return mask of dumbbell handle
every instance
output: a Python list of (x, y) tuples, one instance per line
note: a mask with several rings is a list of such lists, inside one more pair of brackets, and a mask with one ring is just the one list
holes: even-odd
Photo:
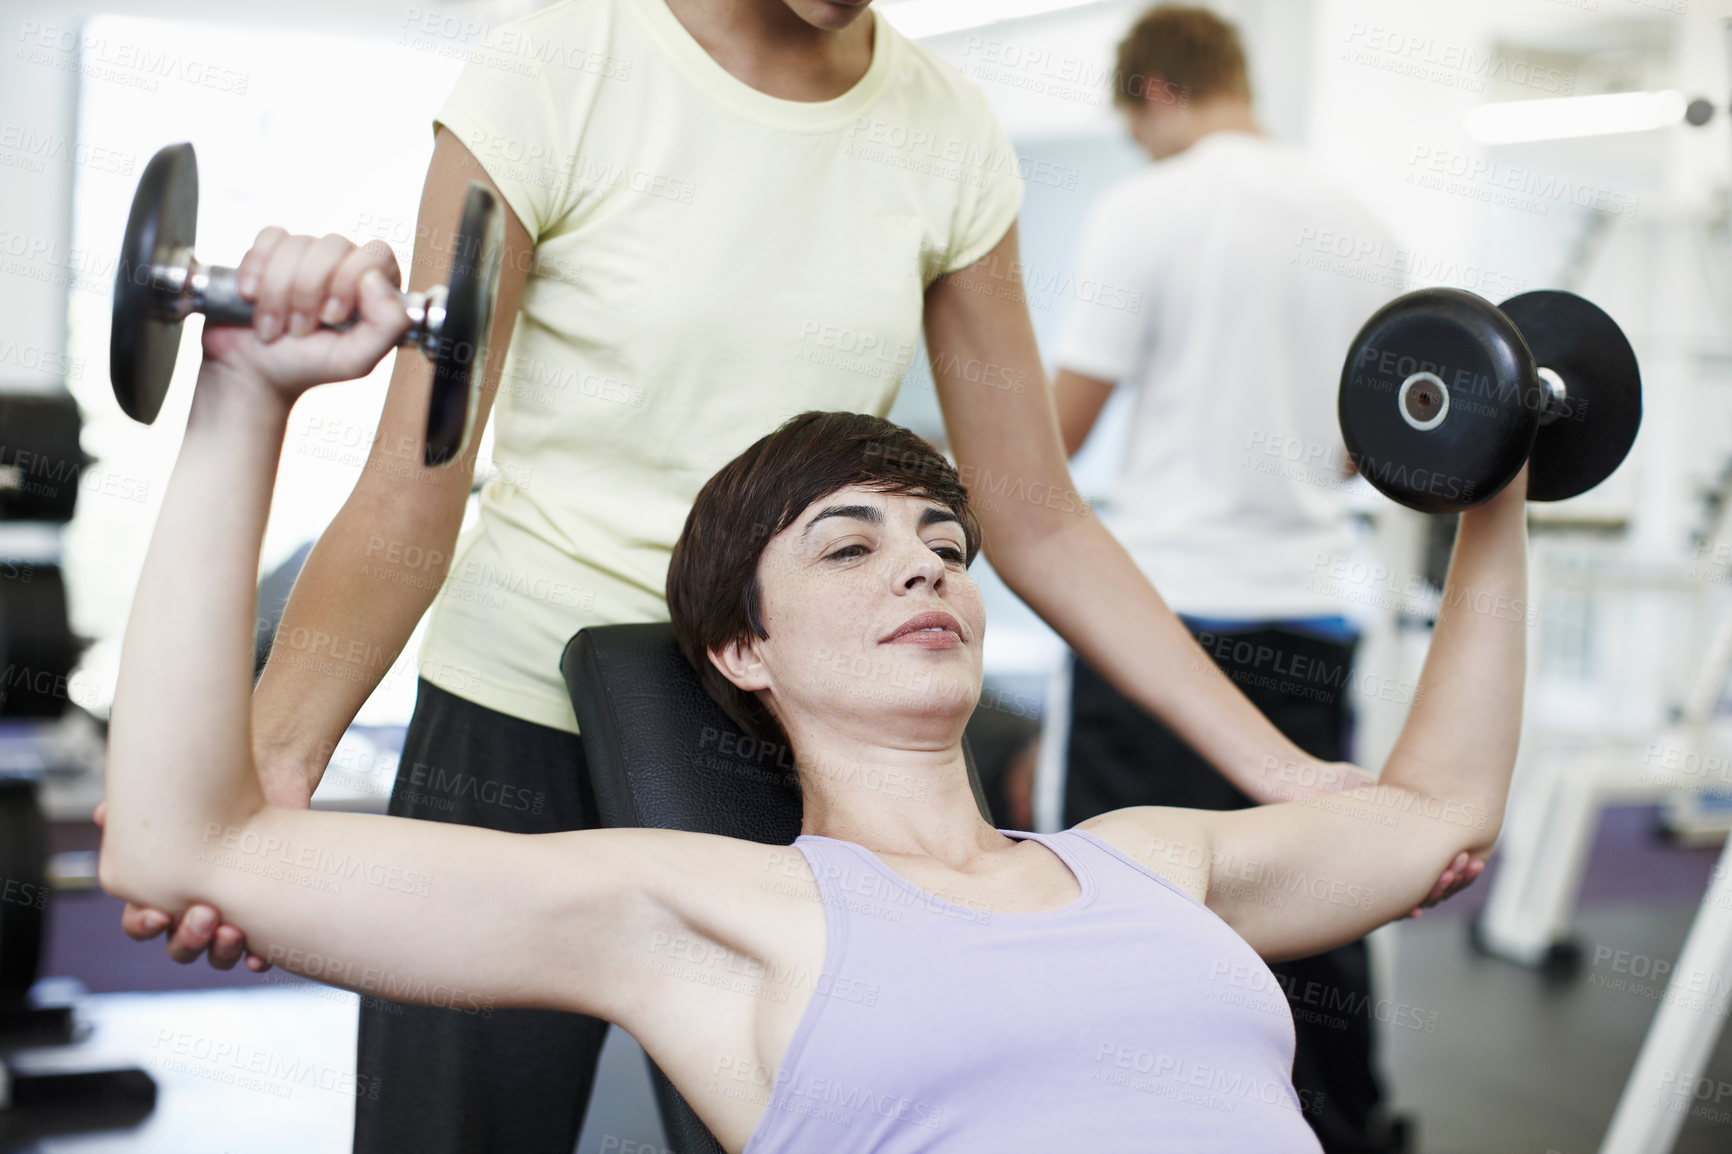
[[(236, 285), (236, 269), (202, 264), (185, 248), (172, 253), (169, 262), (150, 266), (153, 310), (162, 320), (179, 321), (196, 312), (205, 316), (208, 324), (251, 326), (256, 306), (241, 296)], [(412, 323), (397, 345), (420, 347), (431, 355), (437, 353), (437, 340), (445, 319), (447, 286), (439, 284), (426, 291), (401, 292), (397, 294)], [(346, 332), (358, 320), (358, 313), (336, 324), (320, 323), (319, 328)]]
[(1567, 404), (1568, 394), (1566, 382), (1555, 370), (1542, 366), (1537, 370), (1541, 388), (1545, 395), (1539, 422), (1542, 427), (1551, 424), (1562, 415)]

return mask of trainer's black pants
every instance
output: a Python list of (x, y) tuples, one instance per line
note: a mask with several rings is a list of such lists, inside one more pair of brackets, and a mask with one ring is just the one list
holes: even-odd
[[(364, 998), (360, 1014), (356, 1081), (368, 1091), (358, 1095), (353, 1149), (359, 1154), (430, 1154), (506, 1151), (516, 1154), (570, 1154), (579, 1136), (608, 1022), (559, 1011), (510, 1009), (434, 1008)], [(393, 815), (463, 824), (519, 833), (542, 833), (595, 827), (597, 812), (579, 736), (486, 709), (421, 680), (388, 812)]]
[[(1294, 1080), (1306, 1116), (1328, 1154), (1367, 1154), (1401, 1149), (1381, 1115), (1382, 1090), (1373, 1068), (1372, 1000), (1366, 947), (1361, 940), (1314, 957), (1270, 966), (1289, 997), (1297, 1031)], [(1254, 804), (1186, 744), (1109, 684), (1081, 659), (1074, 659), (1064, 827), (1117, 808), (1144, 804), (1229, 811)], [(1312, 756), (1329, 761), (1346, 760), (1352, 719), (1348, 701), (1353, 646), (1283, 629), (1270, 628), (1208, 633), (1192, 628), (1216, 664), (1282, 732)]]

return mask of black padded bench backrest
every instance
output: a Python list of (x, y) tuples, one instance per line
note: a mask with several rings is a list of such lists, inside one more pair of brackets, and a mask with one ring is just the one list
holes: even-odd
[[(676, 643), (670, 624), (655, 623), (588, 627), (575, 634), (562, 655), (561, 668), (574, 708), (603, 826), (673, 829), (709, 833), (778, 845), (790, 845), (800, 833), (801, 804), (792, 780), (791, 753), (745, 736), (706, 692)], [(720, 1146), (652, 1061), (652, 1077), (668, 1141), (678, 1154), (722, 1154)], [(971, 753), (964, 740), (963, 751), (977, 805), (989, 825), (993, 824)]]

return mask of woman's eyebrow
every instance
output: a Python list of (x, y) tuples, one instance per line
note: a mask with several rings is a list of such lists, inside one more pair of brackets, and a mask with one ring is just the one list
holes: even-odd
[(947, 508), (929, 507), (924, 510), (920, 519), (919, 525), (922, 529), (933, 524), (947, 522), (956, 524), (960, 527), (961, 521), (954, 512)]
[(881, 525), (883, 521), (882, 513), (877, 507), (866, 505), (833, 505), (826, 508), (817, 514), (806, 526), (801, 535), (803, 542), (818, 522), (830, 517), (845, 517), (861, 520), (874, 525)]
[[(822, 510), (808, 522), (801, 535), (803, 542), (818, 522), (829, 517), (845, 517), (861, 520), (874, 525), (881, 525), (883, 521), (882, 513), (877, 507), (866, 505), (832, 505)], [(954, 512), (946, 508), (928, 506), (921, 514), (919, 527), (924, 528), (934, 524), (948, 522), (960, 525), (960, 521)]]

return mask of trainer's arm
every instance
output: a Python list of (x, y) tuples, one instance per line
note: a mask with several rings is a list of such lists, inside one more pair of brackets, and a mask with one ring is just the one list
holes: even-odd
[[(976, 264), (936, 280), (926, 292), (924, 326), (932, 370), (952, 450), (984, 530), (984, 549), (993, 567), (1011, 588), (1114, 686), (1173, 730), (1242, 790), (1259, 801), (1278, 798), (1263, 770), (1269, 760), (1309, 767), (1320, 765), (1278, 731), (1214, 665), (1118, 542), (1091, 512), (1072, 484), (1066, 452), (1026, 305), (1019, 294), (999, 295), (1000, 277), (987, 271), (1019, 267), (1017, 228), (1014, 224), (997, 246)], [(1316, 776), (1342, 777), (1347, 768), (1334, 767)]]
[[(98, 864), (102, 888), (127, 900), (178, 912), (196, 900), (213, 902), (246, 928), (253, 949), (285, 968), (325, 982), (402, 1001), (487, 1013), (494, 1006), (539, 1006), (610, 1016), (628, 1012), (635, 965), (623, 944), (669, 921), (632, 875), (654, 868), (637, 830), (581, 831), (532, 836), (373, 815), (316, 812), (266, 803), (252, 762), (250, 646), (260, 548), (290, 400), (246, 376), (215, 368), (207, 358), (127, 622), (110, 726), (106, 788), (107, 820)], [(367, 315), (377, 334), (399, 306), (379, 294)]]
[[(504, 251), (484, 382), (469, 451), (461, 461), (442, 469), (424, 469), (421, 460), (432, 364), (419, 355), (398, 355), (374, 442), (354, 490), (311, 551), (287, 601), (276, 640), (253, 697), (255, 751), (268, 797), (282, 804), (304, 804), (318, 784), (338, 740), (406, 644), (447, 573), (472, 483), (476, 450), (491, 409), (533, 255), (534, 241), (470, 152), (441, 125), (422, 193), (409, 287), (420, 291), (447, 280), (455, 248), (455, 233), (468, 183), (476, 179), (494, 190), (505, 217)], [(418, 567), (392, 575), (394, 557), (425, 559)]]
[[(1499, 496), (1462, 515), (1436, 627), (1409, 715), (1376, 785), (1296, 802), (1231, 812), (1144, 810), (1151, 820), (1179, 813), (1199, 828), (1208, 847), (1208, 905), (1270, 959), (1304, 957), (1349, 941), (1413, 908), (1452, 858), (1463, 853), (1482, 860), (1499, 834), (1518, 745), (1523, 700), (1527, 603), (1525, 503), (1526, 469)], [(1278, 781), (1287, 774), (1278, 767), (1270, 776)]]
[(1066, 457), (1074, 457), (1086, 441), (1114, 388), (1114, 382), (1060, 368), (1053, 377), (1053, 396)]

